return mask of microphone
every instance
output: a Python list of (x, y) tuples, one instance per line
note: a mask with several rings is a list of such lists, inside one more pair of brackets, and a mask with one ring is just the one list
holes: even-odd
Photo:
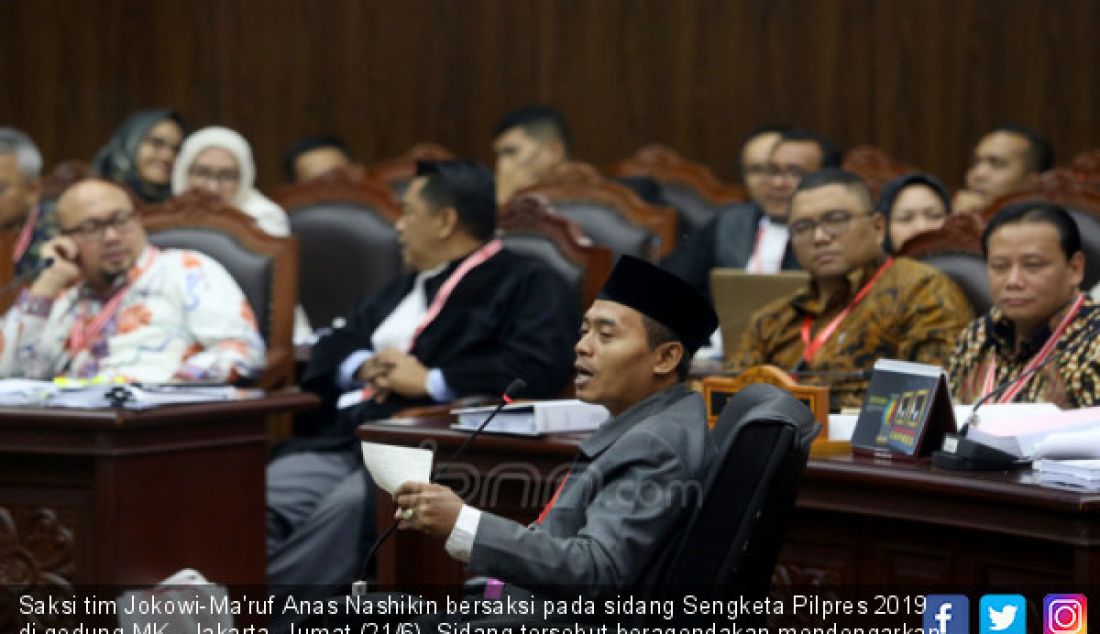
[[(502, 394), (500, 402), (478, 428), (469, 435), (431, 479), (432, 484), (442, 478), (472, 442), (480, 434), (505, 406), (511, 403), (517, 394), (527, 387), (527, 383), (521, 378), (515, 378), (506, 388)], [(395, 531), (399, 521), (395, 519), (390, 525), (375, 541), (362, 561), (358, 572), (357, 579), (352, 585), (352, 595), (359, 596), (365, 595), (368, 589), (365, 578), (369, 569), (369, 565), (379, 548)]]
[(9, 282), (0, 288), (0, 297), (3, 297), (13, 290), (20, 287), (24, 283), (34, 278), (43, 271), (53, 265), (54, 261), (54, 257), (47, 257), (40, 260), (22, 274), (16, 276)]
[(958, 435), (965, 436), (968, 429), (972, 426), (977, 427), (979, 423), (977, 415), (978, 409), (984, 405), (992, 399), (997, 397), (1010, 388), (1018, 383), (1028, 380), (1036, 373), (1047, 365), (1059, 355), (1051, 353), (1042, 363), (1014, 378), (1004, 382), (980, 398), (974, 405), (966, 420), (959, 430)]

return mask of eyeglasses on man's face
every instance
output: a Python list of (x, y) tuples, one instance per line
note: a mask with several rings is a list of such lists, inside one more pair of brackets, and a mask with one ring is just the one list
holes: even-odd
[(188, 171), (189, 176), (194, 179), (210, 182), (214, 182), (220, 185), (233, 184), (238, 182), (240, 178), (240, 174), (238, 170), (234, 169), (215, 169), (200, 165), (194, 165)]
[(819, 220), (801, 219), (790, 223), (789, 230), (792, 241), (803, 242), (811, 241), (819, 226), (831, 237), (835, 238), (844, 233), (850, 228), (852, 220), (857, 217), (871, 217), (875, 213), (857, 214), (844, 210), (836, 210), (825, 213)]
[(808, 172), (799, 165), (789, 164), (782, 165), (773, 163), (769, 163), (764, 166), (764, 173), (770, 178), (776, 178), (780, 177), (800, 181)]
[(62, 228), (59, 233), (70, 236), (89, 242), (102, 241), (106, 234), (107, 229), (113, 229), (119, 233), (127, 232), (135, 226), (136, 213), (133, 209), (125, 211), (119, 211), (104, 219), (90, 219), (82, 222), (70, 228)]

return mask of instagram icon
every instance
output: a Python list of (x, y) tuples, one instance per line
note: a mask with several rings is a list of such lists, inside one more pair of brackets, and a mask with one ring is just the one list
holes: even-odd
[(1051, 594), (1045, 596), (1043, 606), (1044, 634), (1087, 634), (1087, 601), (1085, 596), (1081, 594)]

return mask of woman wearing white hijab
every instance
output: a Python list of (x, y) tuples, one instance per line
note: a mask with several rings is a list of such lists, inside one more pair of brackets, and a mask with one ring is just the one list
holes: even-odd
[[(199, 130), (187, 137), (181, 148), (172, 173), (172, 191), (175, 196), (191, 188), (203, 188), (219, 194), (226, 203), (239, 209), (254, 218), (260, 229), (271, 235), (280, 237), (290, 235), (289, 223), (284, 210), (255, 189), (255, 166), (250, 145), (239, 133), (225, 127), (211, 126)], [(294, 341), (309, 341), (311, 329), (304, 311), (299, 305), (295, 310)]]
[(285, 211), (254, 188), (255, 176), (255, 166), (250, 145), (239, 133), (225, 127), (213, 126), (201, 129), (188, 136), (181, 148), (172, 172), (172, 191), (175, 196), (191, 188), (204, 188), (219, 194), (226, 203), (240, 209), (254, 218), (258, 226), (269, 235), (284, 236), (289, 235), (289, 225)]

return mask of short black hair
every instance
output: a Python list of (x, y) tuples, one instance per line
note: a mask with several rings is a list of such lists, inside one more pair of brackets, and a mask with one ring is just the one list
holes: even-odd
[(815, 189), (829, 185), (840, 185), (860, 196), (865, 202), (868, 211), (874, 211), (871, 196), (865, 183), (857, 174), (835, 167), (823, 169), (809, 174), (802, 178), (795, 190), (794, 197), (804, 191)]
[(766, 124), (754, 128), (742, 137), (735, 162), (738, 172), (743, 173), (745, 167), (742, 162), (742, 158), (745, 147), (756, 138), (766, 134), (778, 134), (782, 137), (788, 130), (788, 126), (770, 124)]
[(446, 161), (421, 161), (417, 163), (416, 177), (426, 177), (427, 181), (421, 194), (436, 210), (451, 207), (456, 210), (459, 223), (468, 234), (479, 240), (488, 240), (495, 234), (497, 210), (493, 177), (487, 168), (477, 162), (468, 160), (450, 160)]
[(1026, 155), (1029, 169), (1033, 172), (1046, 172), (1054, 167), (1054, 151), (1051, 142), (1031, 129), (1011, 123), (1003, 123), (992, 130), (990, 134), (999, 132), (1019, 135), (1024, 137), (1028, 143), (1028, 148)]
[(493, 131), (493, 138), (498, 137), (510, 129), (519, 127), (528, 135), (541, 141), (551, 138), (557, 138), (562, 144), (566, 157), (571, 156), (573, 151), (573, 138), (569, 127), (563, 115), (555, 109), (544, 105), (533, 104), (522, 107), (507, 114), (498, 121)]
[(983, 258), (988, 258), (990, 237), (998, 229), (1009, 224), (1029, 222), (1039, 223), (1044, 222), (1054, 226), (1058, 232), (1060, 245), (1067, 260), (1077, 253), (1082, 251), (1080, 231), (1075, 220), (1067, 210), (1059, 205), (1042, 201), (1025, 201), (1006, 206), (994, 215), (985, 228), (982, 237)]
[[(644, 314), (641, 314), (643, 327), (646, 333), (648, 346), (651, 351), (663, 343), (676, 342), (683, 344), (682, 338), (671, 329), (660, 322)], [(690, 371), (691, 358), (685, 345), (683, 355), (676, 369), (676, 373), (679, 381), (685, 381)]]
[(316, 149), (327, 147), (332, 147), (338, 150), (350, 161), (352, 160), (352, 153), (347, 143), (338, 137), (331, 135), (316, 135), (303, 138), (292, 144), (285, 152), (283, 158), (283, 167), (286, 178), (290, 181), (297, 181), (296, 160), (303, 154)]
[(817, 144), (821, 154), (821, 163), (818, 169), (835, 168), (841, 167), (843, 158), (837, 146), (828, 139), (817, 133), (807, 129), (792, 128), (784, 131), (780, 143), (787, 142), (812, 142)]

